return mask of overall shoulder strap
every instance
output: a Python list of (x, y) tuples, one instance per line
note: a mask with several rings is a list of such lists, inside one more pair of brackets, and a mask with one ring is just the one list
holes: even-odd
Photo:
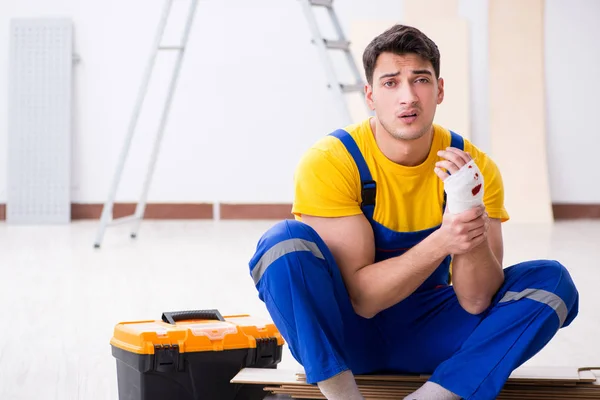
[(450, 130), (451, 136), (451, 147), (454, 147), (464, 151), (464, 141), (463, 137), (456, 133)]
[(376, 183), (372, 178), (367, 164), (358, 146), (350, 134), (346, 131), (342, 129), (338, 129), (330, 134), (341, 141), (353, 159), (359, 171), (361, 183), (361, 197), (362, 199), (361, 208), (368, 220), (372, 222), (375, 205), (376, 195)]

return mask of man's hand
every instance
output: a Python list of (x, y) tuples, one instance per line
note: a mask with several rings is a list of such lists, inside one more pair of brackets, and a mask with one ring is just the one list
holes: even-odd
[[(501, 259), (502, 255), (502, 239), (499, 219), (491, 223), (486, 213), (483, 203), (483, 177), (468, 153), (455, 148), (448, 148), (444, 151), (439, 151), (438, 155), (445, 159), (436, 163), (435, 174), (444, 181), (444, 188), (447, 194), (447, 209), (440, 229), (436, 232), (441, 246), (453, 256), (453, 285), (461, 306), (469, 313), (478, 314), (484, 311), (489, 305), (493, 296), (502, 284), (504, 279)], [(465, 164), (473, 169), (465, 169)], [(488, 238), (488, 228), (491, 232)]]
[(448, 147), (445, 151), (443, 150), (438, 151), (437, 155), (445, 159), (438, 162), (437, 161), (435, 171), (436, 175), (443, 181), (450, 176), (448, 173), (455, 174), (462, 167), (468, 163), (472, 160), (470, 154), (456, 148), (452, 147)]
[(479, 206), (458, 214), (451, 214), (447, 212), (444, 215), (442, 224), (438, 232), (439, 238), (444, 250), (448, 254), (452, 254), (456, 255), (468, 253), (486, 241), (489, 224), (489, 220), (484, 206)]
[[(482, 205), (458, 214), (445, 213), (441, 228), (434, 233), (443, 249), (453, 256), (452, 269), (452, 278), (454, 289), (460, 304), (466, 312), (477, 315), (487, 309), (494, 295), (503, 283), (504, 277), (502, 266), (495, 256), (493, 248), (498, 246), (496, 241), (501, 240), (500, 223), (496, 219), (492, 225)], [(488, 238), (488, 228), (493, 225), (492, 233)]]
[[(439, 231), (444, 248), (447, 253), (455, 255), (467, 253), (486, 241), (489, 222), (485, 208), (485, 206), (481, 205), (458, 214), (452, 214), (448, 212), (448, 207), (444, 215), (442, 225)], [(464, 166), (472, 160), (470, 154), (453, 147), (449, 147), (444, 150), (438, 151), (437, 155), (445, 159), (436, 163), (435, 174), (443, 181), (450, 177), (450, 174), (455, 174)]]

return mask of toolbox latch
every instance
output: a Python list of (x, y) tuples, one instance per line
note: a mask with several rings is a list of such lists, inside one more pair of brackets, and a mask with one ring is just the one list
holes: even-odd
[[(275, 365), (281, 360), (282, 349), (278, 344), (277, 338), (273, 337), (268, 338), (256, 338), (256, 347), (252, 359), (248, 360), (250, 365), (248, 366), (259, 367), (269, 367)], [(253, 354), (251, 351), (249, 355)]]
[(154, 345), (154, 370), (157, 372), (170, 372), (179, 370), (179, 347), (177, 344), (171, 345), (159, 345)]

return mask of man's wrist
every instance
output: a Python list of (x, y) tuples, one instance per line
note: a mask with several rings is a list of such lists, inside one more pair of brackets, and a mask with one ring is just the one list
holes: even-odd
[(446, 247), (446, 243), (442, 236), (442, 235), (439, 229), (429, 235), (426, 240), (431, 248), (431, 253), (435, 259), (443, 259), (450, 254)]

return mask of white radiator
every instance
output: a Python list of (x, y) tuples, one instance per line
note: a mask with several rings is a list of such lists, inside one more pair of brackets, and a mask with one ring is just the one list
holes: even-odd
[(71, 144), (73, 40), (72, 22), (67, 19), (19, 19), (11, 21), (10, 34), (10, 51), (8, 111), (8, 184), (6, 217), (7, 223), (66, 223), (70, 221)]

